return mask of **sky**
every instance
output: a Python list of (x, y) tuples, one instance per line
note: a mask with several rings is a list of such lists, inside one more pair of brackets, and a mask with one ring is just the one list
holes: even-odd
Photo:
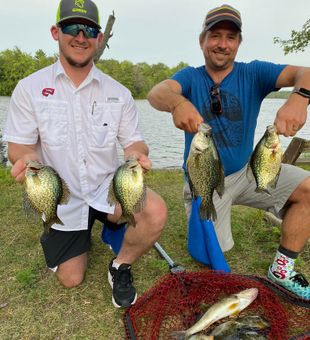
[[(181, 62), (187, 63), (193, 66), (199, 66), (203, 64), (203, 58), (198, 42), (198, 38), (205, 15), (211, 9), (224, 3), (231, 5), (240, 11), (243, 24), (243, 40), (238, 52), (236, 60), (246, 62), (256, 59), (288, 64), (310, 66), (310, 46), (303, 52), (294, 53), (285, 56), (280, 46), (273, 43), (273, 38), (278, 36), (283, 39), (288, 39), (292, 30), (301, 30), (303, 25), (310, 16), (310, 0), (284, 0), (280, 1), (260, 0), (225, 0), (221, 1), (209, 0), (95, 0), (100, 12), (101, 26), (104, 28), (109, 16), (113, 11), (116, 18), (113, 28), (113, 35), (109, 42), (110, 49), (105, 49), (102, 59), (128, 60), (134, 63), (143, 62), (150, 64), (163, 63), (170, 67), (175, 66)], [(50, 28), (55, 22), (58, 0), (1, 0), (2, 17), (0, 23), (0, 51), (17, 47), (23, 51), (33, 55), (38, 49), (42, 49), (47, 55), (53, 55), (58, 52), (58, 45), (51, 37)]]

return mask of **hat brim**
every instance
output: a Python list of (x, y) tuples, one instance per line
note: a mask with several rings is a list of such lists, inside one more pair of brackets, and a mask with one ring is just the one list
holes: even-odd
[(101, 26), (99, 25), (94, 21), (88, 18), (86, 18), (82, 16), (67, 16), (58, 21), (57, 24), (60, 24), (67, 21), (73, 21), (77, 19), (82, 21), (80, 22), (83, 23), (89, 23), (93, 24), (99, 29), (101, 29)]
[(240, 32), (242, 31), (241, 28), (241, 22), (229, 16), (222, 16), (209, 23), (209, 24), (205, 26), (204, 31), (207, 31), (211, 29), (212, 27), (221, 22), (226, 21), (233, 23)]

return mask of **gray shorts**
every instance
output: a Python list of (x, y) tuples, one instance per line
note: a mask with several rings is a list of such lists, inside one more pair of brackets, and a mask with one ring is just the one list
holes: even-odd
[[(234, 245), (231, 228), (231, 209), (232, 205), (242, 205), (260, 209), (273, 213), (277, 217), (282, 218), (287, 207), (286, 203), (292, 193), (303, 180), (310, 176), (310, 172), (289, 164), (282, 164), (281, 170), (276, 189), (269, 189), (270, 195), (263, 193), (255, 193), (256, 183), (254, 177), (250, 180), (246, 174), (247, 170), (247, 166), (235, 173), (225, 177), (225, 189), (221, 200), (215, 190), (213, 196), (213, 201), (217, 214), (217, 220), (214, 224), (215, 229), (222, 251), (229, 251)], [(188, 182), (186, 182), (183, 191), (184, 202), (187, 216), (189, 218), (191, 211), (191, 194)]]

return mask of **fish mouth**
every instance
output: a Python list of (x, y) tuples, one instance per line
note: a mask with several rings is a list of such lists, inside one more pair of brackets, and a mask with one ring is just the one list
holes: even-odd
[(252, 301), (255, 300), (258, 295), (258, 289), (256, 288), (249, 288), (243, 291), (244, 292), (239, 293), (240, 297), (248, 299)]

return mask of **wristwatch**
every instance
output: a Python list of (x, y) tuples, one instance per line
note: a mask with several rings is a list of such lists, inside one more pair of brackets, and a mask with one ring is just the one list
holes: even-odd
[(294, 88), (292, 92), (292, 93), (296, 93), (304, 97), (309, 99), (309, 105), (310, 103), (310, 90), (303, 88)]

